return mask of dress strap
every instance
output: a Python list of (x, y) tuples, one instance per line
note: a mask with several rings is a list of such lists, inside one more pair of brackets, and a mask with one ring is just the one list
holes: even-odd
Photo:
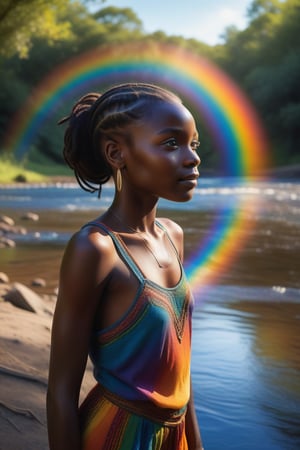
[(178, 261), (180, 265), (181, 267), (182, 265), (182, 263), (177, 249), (170, 235), (165, 227), (157, 220), (155, 220), (156, 225), (164, 231), (177, 257)]
[(111, 238), (114, 244), (117, 251), (123, 260), (126, 264), (133, 272), (139, 281), (143, 283), (145, 282), (145, 277), (144, 275), (130, 254), (127, 249), (121, 238), (115, 233), (106, 225), (101, 222), (92, 221), (85, 224), (82, 228), (89, 226), (94, 226), (99, 228), (108, 234)]

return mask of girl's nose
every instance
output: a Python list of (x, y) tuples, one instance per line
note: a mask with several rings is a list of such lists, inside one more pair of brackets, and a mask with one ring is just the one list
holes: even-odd
[(201, 160), (199, 156), (195, 150), (193, 150), (189, 147), (186, 154), (184, 163), (186, 164), (184, 165), (195, 167), (199, 166), (201, 162)]

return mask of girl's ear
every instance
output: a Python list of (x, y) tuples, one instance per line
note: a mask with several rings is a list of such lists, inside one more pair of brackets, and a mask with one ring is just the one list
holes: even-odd
[(106, 158), (109, 165), (116, 169), (124, 167), (124, 160), (122, 147), (121, 143), (117, 142), (116, 140), (110, 139), (109, 138), (105, 141), (104, 146), (104, 153)]

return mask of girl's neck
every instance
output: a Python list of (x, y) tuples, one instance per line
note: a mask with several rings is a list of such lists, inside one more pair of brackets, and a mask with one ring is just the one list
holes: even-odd
[(134, 215), (127, 214), (121, 211), (113, 209), (109, 209), (108, 212), (109, 217), (118, 222), (116, 227), (121, 228), (121, 231), (129, 231), (135, 233), (144, 233), (155, 234), (155, 214), (146, 216), (140, 215)]
[(131, 229), (131, 231), (148, 233), (153, 234), (155, 233), (156, 205), (150, 208), (140, 204), (136, 203), (133, 205), (126, 203), (119, 204), (118, 202), (113, 202), (113, 203), (106, 213), (106, 218), (113, 218), (117, 220), (119, 226), (126, 225), (127, 229)]

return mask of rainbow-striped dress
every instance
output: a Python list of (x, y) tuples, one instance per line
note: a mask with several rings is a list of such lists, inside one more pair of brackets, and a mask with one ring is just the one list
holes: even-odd
[(102, 224), (92, 223), (106, 231), (111, 237), (120, 256), (132, 271), (139, 281), (139, 290), (130, 308), (121, 320), (107, 328), (95, 333), (91, 343), (90, 356), (94, 366), (94, 373), (97, 384), (84, 401), (80, 408), (80, 415), (82, 434), (82, 450), (188, 450), (185, 432), (185, 413), (190, 394), (190, 364), (192, 295), (181, 265), (181, 279), (174, 288), (165, 288), (145, 278), (141, 269), (134, 261), (122, 239), (115, 233)]

